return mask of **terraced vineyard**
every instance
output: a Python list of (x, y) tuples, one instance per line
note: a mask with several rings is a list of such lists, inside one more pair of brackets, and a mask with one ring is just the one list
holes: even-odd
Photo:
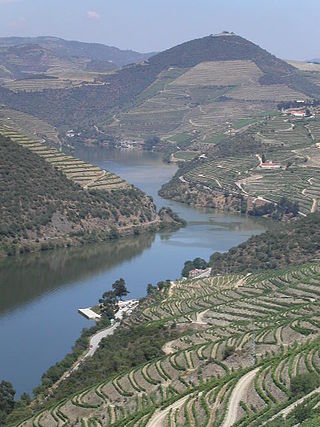
[(32, 92), (36, 92), (46, 90), (61, 89), (65, 89), (69, 88), (73, 86), (73, 82), (68, 80), (52, 79), (27, 79), (23, 80), (17, 80), (8, 82), (2, 85), (12, 91), (17, 93), (21, 91)]
[(129, 318), (124, 321), (122, 327), (129, 328), (138, 324), (162, 324), (180, 331), (180, 337), (165, 344), (163, 348), (164, 355), (132, 370), (112, 378), (101, 379), (100, 383), (83, 390), (36, 415), (31, 419), (19, 424), (20, 427), (43, 426), (164, 426), (268, 426), (274, 418), (280, 419), (283, 413), (287, 415), (288, 426), (297, 425), (292, 412), (295, 402), (302, 400), (314, 409), (320, 401), (320, 389), (316, 388), (301, 396), (294, 391), (293, 384), (297, 376), (310, 373), (316, 377), (320, 372), (320, 338), (319, 334), (320, 318), (320, 263), (314, 263), (284, 271), (239, 275), (231, 275), (172, 282), (170, 288), (163, 293), (161, 299), (142, 306)]
[(54, 148), (52, 148), (47, 145), (40, 138), (26, 136), (22, 134), (0, 121), (0, 133), (5, 136), (43, 158), (49, 163), (62, 172), (71, 180), (85, 189), (96, 190), (111, 190), (125, 188), (129, 186), (128, 183), (118, 176), (110, 172), (101, 169), (83, 161), (67, 155)]
[[(277, 114), (254, 119), (242, 120), (239, 126), (249, 126), (245, 132), (239, 138), (255, 141), (258, 148), (256, 152), (253, 145), (244, 147), (248, 154), (241, 153), (241, 145), (239, 149), (239, 154), (235, 155), (236, 150), (228, 152), (229, 147), (236, 143), (232, 137), (224, 134), (215, 134), (212, 138), (213, 144), (221, 147), (222, 154), (218, 151), (218, 155), (214, 152), (208, 157), (181, 168), (178, 174), (179, 181), (175, 178), (164, 187), (163, 196), (183, 201), (194, 200), (195, 191), (214, 197), (219, 194), (231, 194), (237, 197), (250, 198), (254, 205), (258, 199), (260, 203), (272, 202), (277, 204), (283, 197), (298, 203), (300, 213), (304, 215), (318, 210), (320, 206), (320, 146), (319, 142), (320, 132), (320, 114), (317, 110), (315, 118), (303, 121), (291, 119), (284, 115)], [(270, 169), (262, 167), (262, 156), (267, 160), (272, 161), (280, 167)], [(192, 194), (193, 199), (181, 196), (181, 194)], [(237, 120), (232, 126), (237, 129)]]
[(181, 133), (189, 135), (191, 140), (199, 142), (211, 142), (212, 135), (216, 133), (228, 133), (230, 121), (238, 123), (238, 131), (248, 123), (239, 126), (240, 121), (256, 118), (258, 122), (262, 114), (274, 109), (277, 102), (298, 99), (306, 99), (305, 95), (284, 84), (275, 84), (263, 85), (258, 81), (265, 75), (258, 66), (251, 60), (233, 60), (231, 61), (212, 61), (202, 62), (191, 68), (187, 69), (173, 67), (159, 75), (157, 80), (141, 93), (132, 107), (115, 116), (112, 124), (105, 129), (125, 138), (142, 138), (154, 134), (160, 136), (169, 142), (174, 142), (176, 136)]
[(46, 139), (56, 145), (60, 145), (61, 143), (58, 137), (58, 133), (57, 129), (44, 121), (25, 113), (7, 108), (2, 107), (0, 110), (0, 124), (2, 127), (6, 125), (16, 130), (20, 133), (25, 134), (30, 137), (34, 138), (35, 136)]

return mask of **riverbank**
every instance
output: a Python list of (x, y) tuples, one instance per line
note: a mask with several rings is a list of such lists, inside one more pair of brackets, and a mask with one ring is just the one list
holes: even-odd
[[(15, 387), (18, 398), (24, 391), (32, 394), (32, 390), (40, 384), (42, 374), (64, 358), (81, 334), (82, 329), (88, 327), (88, 321), (77, 313), (77, 308), (95, 304), (104, 292), (110, 289), (112, 283), (120, 277), (124, 278), (130, 293), (130, 298), (140, 298), (145, 295), (147, 284), (180, 277), (185, 260), (200, 257), (207, 260), (214, 251), (223, 252), (245, 241), (253, 235), (261, 233), (269, 226), (270, 222), (250, 217), (219, 212), (209, 209), (200, 209), (160, 198), (157, 193), (162, 184), (168, 181), (175, 172), (176, 166), (163, 163), (160, 158), (153, 153), (128, 153), (110, 152), (101, 150), (88, 153), (88, 159), (93, 165), (98, 161), (100, 167), (110, 170), (129, 181), (152, 197), (157, 206), (167, 206), (187, 221), (187, 225), (175, 231), (166, 229), (155, 233), (146, 233), (116, 239), (100, 244), (91, 244), (34, 253), (22, 256), (4, 258), (0, 263), (0, 341), (6, 343), (0, 354), (0, 377), (9, 380)], [(42, 351), (34, 353), (40, 344)], [(59, 317), (55, 310), (59, 306)], [(87, 347), (87, 341), (80, 351)], [(38, 322), (41, 317), (46, 322)]]
[[(102, 321), (100, 327), (99, 320), (94, 328), (91, 328), (98, 332), (96, 332), (92, 335), (88, 337), (88, 347), (77, 359), (72, 365), (64, 371), (60, 377), (46, 392), (45, 397), (41, 396), (42, 395), (37, 396), (35, 403), (37, 405), (41, 404), (42, 401), (47, 399), (53, 396), (55, 389), (74, 372), (80, 368), (82, 364), (88, 357), (92, 357), (98, 349), (101, 341), (103, 339), (114, 334), (115, 330), (119, 327), (124, 316), (130, 316), (135, 308), (138, 306), (139, 302), (138, 300), (129, 300), (125, 301), (119, 301), (119, 309), (115, 316), (115, 323), (111, 324), (105, 327)], [(101, 326), (104, 329), (100, 329)]]

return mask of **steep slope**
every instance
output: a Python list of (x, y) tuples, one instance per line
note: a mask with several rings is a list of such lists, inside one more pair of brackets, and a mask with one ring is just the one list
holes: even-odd
[[(285, 425), (292, 427), (299, 424), (296, 412), (292, 411), (294, 402), (302, 402), (308, 405), (307, 417), (316, 416), (313, 426), (319, 424), (318, 406), (320, 401), (319, 308), (320, 265), (316, 263), (262, 274), (232, 274), (192, 280), (179, 280), (163, 289), (156, 288), (150, 297), (141, 302), (130, 318), (124, 320), (113, 336), (104, 339), (93, 357), (89, 358), (48, 396), (48, 388), (56, 379), (53, 366), (44, 377), (42, 386), (37, 389), (44, 410), (32, 415), (29, 407), (29, 419), (22, 424), (26, 427), (37, 425), (59, 426), (63, 423), (76, 426), (95, 424), (122, 427), (136, 426), (159, 427), (170, 425), (181, 427), (190, 425), (199, 427), (235, 425), (245, 427)], [(285, 423), (279, 417), (285, 413), (289, 414)], [(268, 422), (278, 416), (277, 423)]]
[[(109, 191), (99, 190), (96, 185), (94, 190), (87, 190), (76, 184), (55, 166), (22, 144), (18, 144), (0, 135), (0, 179), (2, 183), (2, 189), (0, 199), (1, 222), (0, 227), (0, 256), (28, 252), (35, 250), (45, 250), (63, 246), (77, 245), (116, 238), (121, 235), (138, 233), (144, 229), (150, 229), (155, 230), (164, 224), (170, 222), (170, 212), (164, 209), (157, 214), (155, 206), (151, 199), (138, 189), (122, 181), (120, 186), (112, 186)], [(91, 165), (81, 165), (83, 171)], [(75, 165), (74, 170), (79, 167)], [(71, 160), (69, 156), (69, 166)]]
[(253, 236), (247, 241), (236, 247), (232, 248), (225, 254), (215, 253), (211, 257), (212, 274), (227, 273), (231, 272), (234, 273), (247, 271), (268, 270), (286, 267), (318, 259), (320, 255), (320, 213), (315, 214), (311, 214), (306, 217), (266, 232), (258, 236)]

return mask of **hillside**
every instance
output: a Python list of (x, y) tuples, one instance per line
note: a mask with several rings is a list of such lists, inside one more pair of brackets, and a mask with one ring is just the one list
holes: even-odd
[[(31, 78), (34, 80), (61, 78), (61, 74), (67, 77), (67, 73), (71, 73), (72, 78), (76, 78), (80, 71), (87, 72), (90, 76), (90, 72), (105, 73), (125, 65), (139, 62), (150, 57), (152, 54), (143, 54), (128, 50), (121, 50), (115, 47), (110, 47), (102, 44), (71, 41), (53, 37), (35, 37), (33, 38), (23, 37), (0, 38), (0, 64), (2, 68), (0, 78), (10, 79), (22, 81)], [(13, 86), (6, 86), (11, 89)]]
[(49, 50), (54, 54), (60, 57), (69, 58), (75, 57), (88, 59), (92, 61), (108, 61), (113, 63), (117, 67), (139, 62), (149, 58), (153, 53), (141, 53), (130, 50), (122, 50), (113, 46), (109, 46), (99, 43), (89, 43), (77, 41), (71, 41), (56, 37), (44, 36), (40, 37), (0, 37), (0, 46), (12, 47), (15, 46), (27, 46), (38, 45), (45, 49)]
[(228, 131), (226, 123), (230, 117), (240, 120), (259, 115), (274, 108), (279, 101), (299, 99), (320, 96), (320, 88), (296, 68), (270, 54), (256, 45), (239, 36), (231, 34), (224, 34), (216, 36), (210, 36), (184, 43), (153, 56), (142, 63), (128, 66), (114, 73), (96, 78), (96, 85), (83, 85), (62, 90), (47, 90), (43, 92), (16, 93), (0, 87), (0, 98), (8, 107), (25, 112), (38, 117), (61, 129), (65, 128), (90, 131), (94, 139), (97, 135), (93, 122), (106, 137), (111, 136), (116, 139), (126, 138), (143, 140), (151, 135), (161, 136), (168, 143), (175, 146), (182, 142), (210, 142), (213, 134)]
[[(82, 188), (76, 179), (68, 178), (64, 170), (44, 159), (42, 155), (24, 146), (0, 135), (0, 176), (2, 187), (0, 204), (1, 208), (0, 241), (0, 256), (54, 248), (107, 240), (116, 238), (122, 235), (137, 233), (147, 229), (154, 230), (167, 224), (175, 222), (169, 211), (163, 210), (158, 214), (152, 200), (136, 188), (122, 181), (120, 185), (108, 187), (105, 182), (103, 188), (87, 189), (89, 185), (81, 182)], [(69, 169), (72, 162), (69, 157)]]
[[(13, 423), (17, 413), (13, 412), (7, 424), (27, 427), (36, 425), (57, 426), (63, 423), (79, 427), (84, 425), (165, 427), (169, 425), (179, 427), (191, 425), (202, 427), (235, 425), (239, 427), (319, 425), (318, 407), (320, 399), (320, 378), (319, 301), (320, 269), (319, 262), (285, 270), (252, 274), (232, 274), (200, 279), (177, 281), (169, 287), (153, 290), (153, 294), (141, 302), (131, 317), (124, 320), (114, 335), (103, 340), (97, 352), (89, 358), (64, 381), (55, 390), (33, 416), (22, 424)], [(43, 379), (48, 384), (54, 379), (55, 371), (53, 367)], [(311, 424), (298, 424), (305, 420), (310, 420)], [(30, 408), (21, 413), (31, 415)], [(295, 403), (301, 403), (300, 408), (294, 409)], [(45, 383), (38, 391), (46, 391)], [(282, 415), (287, 415), (285, 422)]]
[(210, 263), (212, 267), (212, 275), (229, 273), (250, 272), (260, 270), (272, 270), (308, 262), (320, 258), (320, 213), (315, 214), (311, 214), (307, 217), (268, 231), (258, 236), (254, 236), (237, 247), (231, 248), (226, 254), (216, 253), (211, 256)]
[[(161, 195), (179, 201), (199, 206), (206, 206), (259, 215), (267, 215), (280, 219), (273, 211), (273, 206), (277, 206), (283, 197), (296, 205), (301, 216), (320, 209), (320, 152), (319, 148), (320, 134), (320, 107), (311, 107), (312, 117), (296, 118), (286, 111), (274, 111), (265, 116), (255, 117), (245, 120), (232, 120), (229, 125), (231, 130), (226, 134), (214, 135), (210, 149), (206, 151), (203, 143), (197, 151), (193, 151), (194, 160), (181, 164), (175, 177), (161, 189)], [(174, 155), (180, 155), (178, 150)]]

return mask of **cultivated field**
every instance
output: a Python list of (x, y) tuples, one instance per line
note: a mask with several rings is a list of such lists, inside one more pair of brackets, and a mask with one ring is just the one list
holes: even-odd
[(101, 169), (83, 161), (67, 155), (57, 149), (49, 147), (43, 140), (36, 137), (32, 137), (24, 135), (15, 129), (0, 121), (0, 133), (40, 156), (53, 166), (64, 173), (68, 178), (85, 189), (94, 190), (111, 190), (124, 188), (128, 186), (128, 183), (118, 176), (110, 172)]
[(320, 313), (319, 309), (320, 287), (320, 264), (315, 263), (290, 270), (241, 275), (230, 275), (174, 282), (161, 299), (138, 312), (124, 322), (129, 328), (133, 325), (162, 323), (168, 326), (172, 325), (182, 332), (180, 337), (165, 344), (163, 348), (163, 356), (113, 378), (101, 378), (101, 382), (66, 399), (26, 421), (19, 424), (20, 427), (57, 426), (67, 425), (80, 426), (154, 427), (181, 426), (218, 426), (257, 427), (271, 425), (271, 420), (286, 414), (288, 426), (298, 425), (292, 411), (295, 402), (301, 401), (314, 408), (320, 403), (320, 390), (315, 389), (302, 396), (294, 392), (292, 385), (298, 375), (309, 373), (317, 376), (320, 372)]
[(35, 137), (47, 140), (55, 144), (56, 145), (60, 145), (60, 141), (58, 137), (58, 133), (57, 129), (46, 122), (40, 119), (25, 113), (15, 110), (7, 108), (0, 108), (0, 122), (2, 125), (6, 125), (19, 131), (17, 132), (20, 133), (25, 134), (33, 139)]
[[(199, 185), (206, 189), (221, 192), (227, 191), (235, 194), (239, 194), (278, 203), (282, 196), (298, 203), (300, 212), (304, 214), (316, 211), (320, 206), (320, 118), (318, 112), (315, 118), (303, 121), (290, 119), (282, 115), (277, 115), (248, 121), (242, 120), (242, 124), (249, 123), (250, 127), (247, 132), (263, 145), (262, 152), (245, 156), (240, 152), (238, 156), (231, 156), (224, 159), (209, 159), (188, 170), (182, 177), (186, 182)], [(280, 165), (280, 169), (268, 170), (261, 168), (261, 159), (262, 153), (269, 160)], [(224, 144), (225, 134), (215, 134), (211, 141), (215, 144)], [(233, 128), (237, 127), (235, 121)]]
[(264, 75), (253, 61), (225, 61), (203, 62), (188, 70), (180, 68), (172, 68), (160, 74), (158, 79), (138, 96), (133, 105), (126, 107), (125, 111), (114, 116), (114, 121), (104, 129), (124, 138), (136, 138), (143, 139), (151, 135), (157, 135), (170, 142), (174, 142), (176, 135), (187, 134), (192, 142), (211, 142), (212, 136), (217, 133), (224, 134), (229, 130), (229, 124), (236, 122), (238, 131), (247, 126), (246, 120), (259, 120), (262, 114), (274, 110), (278, 102), (299, 99), (306, 99), (305, 95), (284, 85), (261, 85), (258, 80)]

